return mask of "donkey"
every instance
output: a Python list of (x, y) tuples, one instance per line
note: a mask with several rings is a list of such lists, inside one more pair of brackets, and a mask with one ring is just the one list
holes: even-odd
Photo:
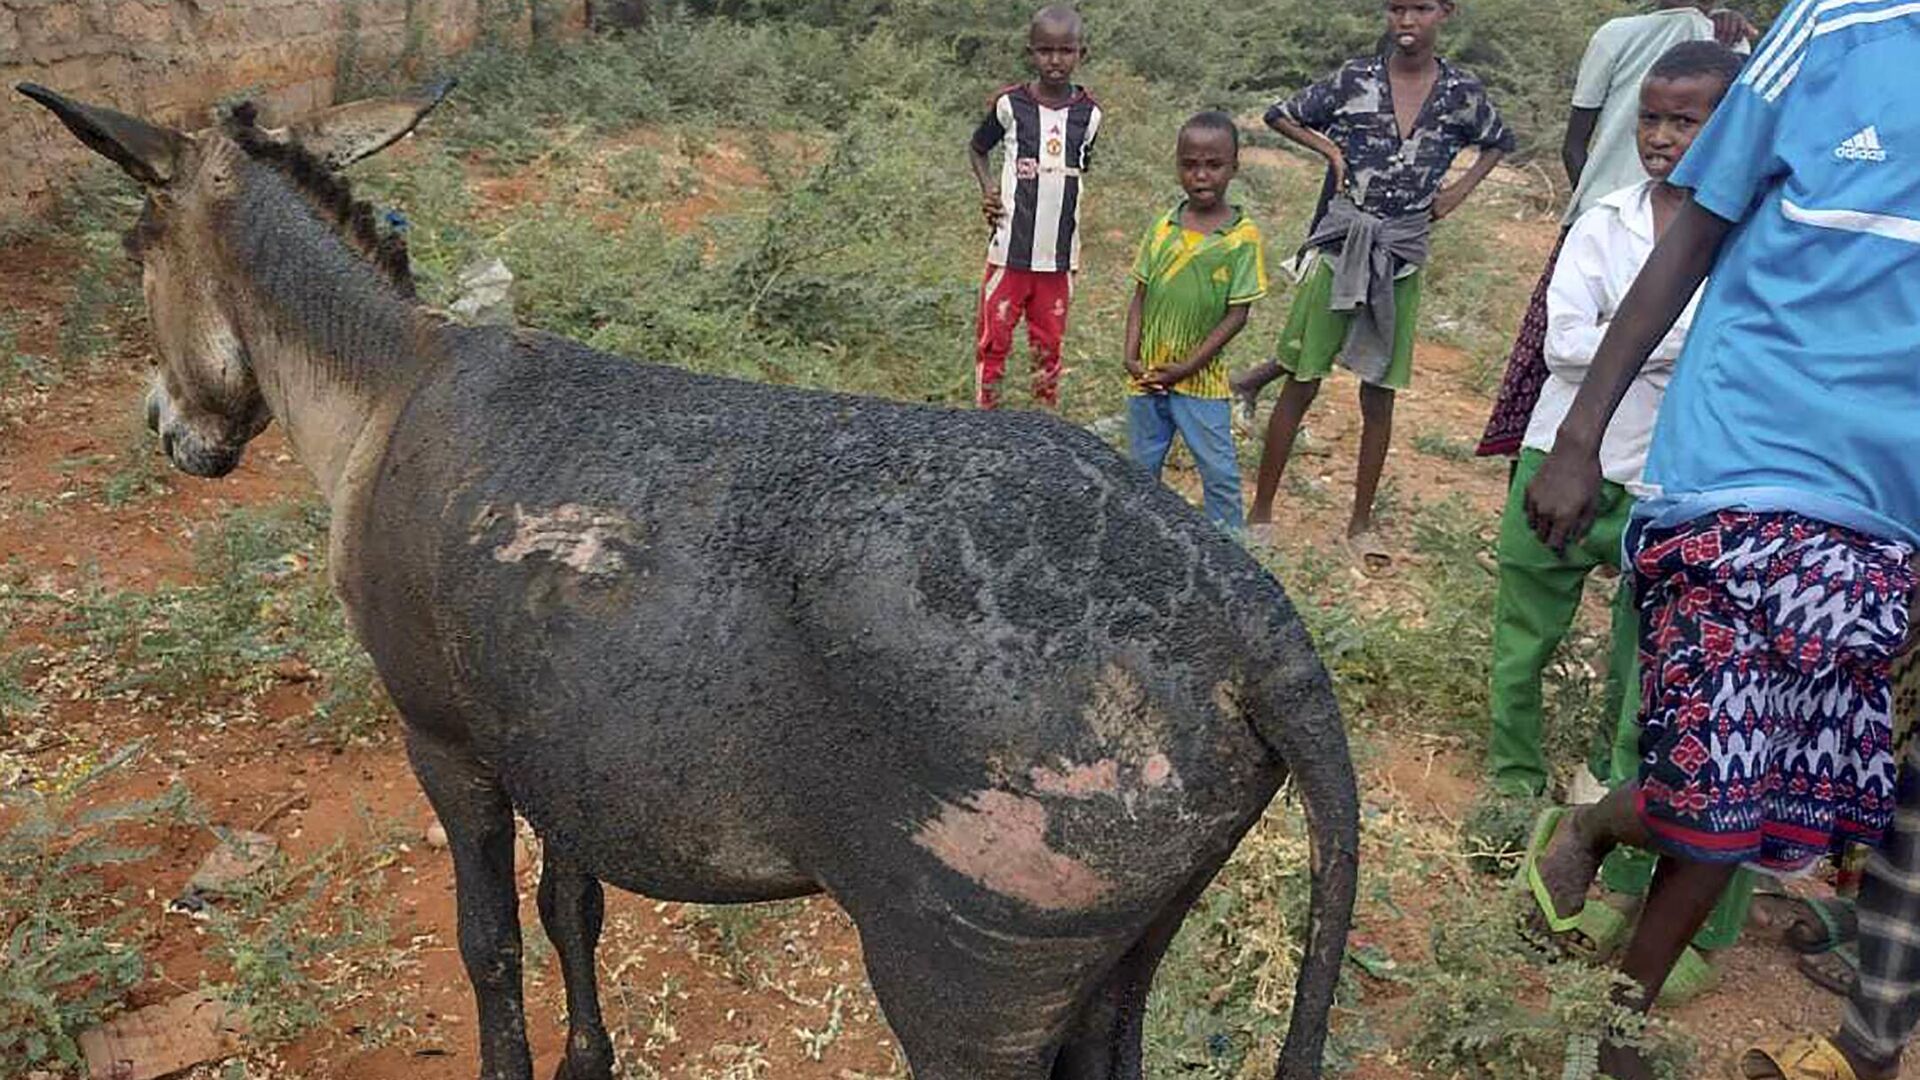
[(277, 420), (330, 505), (332, 582), (402, 716), (410, 762), (447, 832), (456, 875), (460, 950), (478, 1002), (482, 1080), (529, 1080), (513, 858), (513, 811), (522, 812), (547, 845), (537, 907), (563, 970), (570, 1030), (560, 1078), (600, 1080), (614, 1067), (595, 989), (604, 882), (660, 899), (722, 904), (830, 894), (857, 923), (871, 984), (918, 1080), (1115, 1080), (1142, 1076), (1142, 1023), (1150, 979), (1187, 911), (1290, 775), (1306, 809), (1312, 854), (1311, 919), (1278, 1077), (1317, 1078), (1357, 883), (1357, 796), (1345, 735), (1325, 672), (1281, 586), (1229, 538), (1090, 434), (1048, 417), (980, 414), (720, 379), (596, 352), (528, 329), (459, 327), (415, 305), (404, 257), (334, 173), (410, 131), (439, 97), (361, 104), (272, 131), (243, 108), (215, 128), (186, 134), (24, 84), (19, 88), (146, 188), (133, 236), (159, 359), (152, 415), (173, 465), (198, 477), (225, 475), (264, 426)]

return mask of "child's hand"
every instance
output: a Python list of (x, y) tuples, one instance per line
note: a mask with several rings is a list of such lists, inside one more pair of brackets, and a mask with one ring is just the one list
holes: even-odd
[(1714, 10), (1710, 16), (1714, 25), (1716, 40), (1721, 44), (1731, 48), (1744, 43), (1749, 45), (1760, 37), (1758, 28), (1740, 12), (1722, 8)]
[(1001, 194), (997, 189), (983, 188), (981, 200), (981, 209), (989, 227), (997, 230), (1005, 212), (1004, 206)]
[(1150, 392), (1163, 395), (1171, 392), (1177, 384), (1187, 378), (1189, 373), (1180, 367), (1160, 367), (1148, 372), (1141, 380), (1142, 386)]
[(1352, 194), (1349, 188), (1351, 178), (1349, 169), (1343, 153), (1335, 146), (1330, 145), (1331, 151), (1327, 156), (1327, 161), (1334, 174), (1335, 186), (1335, 192), (1341, 194)]
[(1443, 220), (1457, 210), (1464, 203), (1468, 192), (1459, 184), (1444, 186), (1436, 195), (1431, 210), (1432, 219), (1437, 222)]
[(1525, 503), (1528, 520), (1535, 533), (1546, 546), (1561, 554), (1587, 534), (1595, 519), (1602, 477), (1597, 453), (1576, 452), (1557, 445), (1526, 490)]

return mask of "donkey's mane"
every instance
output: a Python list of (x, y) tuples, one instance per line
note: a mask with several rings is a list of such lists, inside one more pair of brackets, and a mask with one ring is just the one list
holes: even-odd
[(392, 229), (383, 236), (377, 227), (374, 210), (368, 202), (354, 199), (350, 183), (296, 142), (272, 140), (257, 125), (257, 107), (249, 101), (232, 108), (225, 125), (228, 136), (251, 158), (273, 168), (289, 180), (335, 227), (348, 244), (371, 262), (409, 301), (416, 297), (405, 234)]

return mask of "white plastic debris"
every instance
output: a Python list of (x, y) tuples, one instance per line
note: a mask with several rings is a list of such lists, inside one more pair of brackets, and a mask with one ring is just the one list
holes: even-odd
[(511, 325), (514, 321), (512, 293), (513, 274), (499, 257), (477, 261), (461, 273), (458, 282), (462, 293), (450, 308), (456, 317), (471, 325)]

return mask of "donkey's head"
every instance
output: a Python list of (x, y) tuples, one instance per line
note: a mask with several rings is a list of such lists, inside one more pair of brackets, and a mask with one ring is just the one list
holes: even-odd
[[(235, 467), (247, 443), (272, 420), (259, 386), (238, 316), (242, 292), (234, 287), (218, 229), (223, 216), (242, 203), (264, 172), (253, 166), (264, 158), (291, 171), (333, 172), (386, 148), (408, 133), (446, 95), (450, 81), (409, 100), (356, 102), (330, 109), (277, 129), (254, 126), (251, 106), (240, 106), (228, 123), (188, 134), (101, 107), (78, 103), (37, 85), (21, 84), (16, 89), (50, 109), (85, 145), (116, 163), (146, 190), (145, 206), (125, 245), (142, 266), (143, 289), (159, 362), (147, 401), (147, 418), (173, 464), (190, 475), (223, 476)], [(325, 181), (309, 176), (307, 185), (351, 208), (343, 184), (328, 190)], [(371, 221), (363, 220), (355, 223), (371, 238)]]

